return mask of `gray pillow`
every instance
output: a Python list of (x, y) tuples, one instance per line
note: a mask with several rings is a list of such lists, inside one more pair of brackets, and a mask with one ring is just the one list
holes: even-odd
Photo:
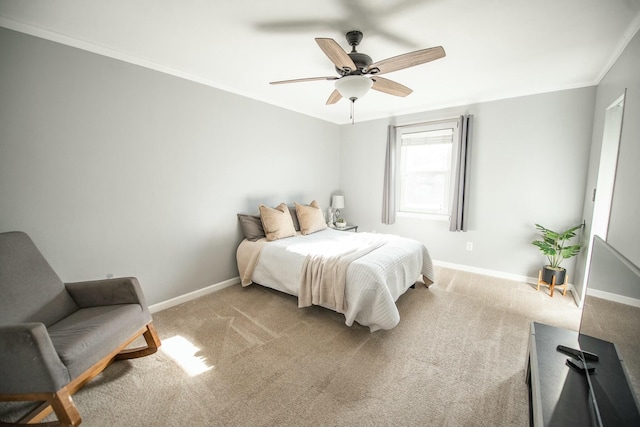
[(301, 229), (301, 228), (295, 205), (293, 206), (288, 206), (291, 215), (295, 230), (298, 231), (302, 230)]
[(246, 214), (242, 214), (238, 213), (237, 216), (240, 223), (243, 234), (246, 239), (250, 241), (256, 241), (262, 238), (266, 237), (262, 224), (261, 220), (259, 215)]

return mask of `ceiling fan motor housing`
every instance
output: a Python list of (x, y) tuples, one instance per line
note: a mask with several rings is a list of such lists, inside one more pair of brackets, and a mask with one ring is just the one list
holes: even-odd
[(351, 30), (346, 33), (346, 37), (348, 44), (354, 48), (359, 44), (363, 37), (363, 33), (361, 31), (357, 30)]
[(348, 53), (348, 55), (356, 65), (357, 69), (349, 72), (336, 67), (337, 72), (342, 75), (362, 75), (364, 70), (374, 62), (371, 57), (363, 53), (357, 52), (355, 48), (359, 44), (363, 37), (363, 33), (358, 30), (353, 30), (346, 33), (346, 39), (348, 43), (352, 48), (352, 51)]
[(359, 75), (364, 74), (363, 70), (373, 63), (373, 61), (371, 57), (363, 53), (357, 52), (349, 52), (348, 55), (352, 60), (358, 69), (351, 71), (339, 69), (338, 67), (335, 67), (337, 72), (342, 75)]

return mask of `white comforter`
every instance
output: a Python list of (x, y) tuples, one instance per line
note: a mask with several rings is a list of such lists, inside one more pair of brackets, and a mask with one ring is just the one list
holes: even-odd
[[(391, 329), (399, 323), (400, 317), (395, 302), (422, 274), (428, 285), (434, 281), (432, 261), (426, 247), (418, 241), (391, 235), (375, 234), (376, 240), (385, 239), (384, 244), (352, 262), (347, 269), (346, 276), (345, 296), (347, 307), (344, 313), (346, 324), (350, 326), (355, 322), (369, 327), (372, 332), (379, 329)], [(238, 264), (241, 277), (250, 277), (250, 281), (243, 279), (243, 285), (252, 282), (293, 295), (298, 296), (301, 280), (301, 273), (303, 265), (308, 256), (334, 251), (338, 245), (352, 245), (356, 242), (372, 239), (369, 233), (354, 233), (328, 229), (305, 236), (301, 235), (269, 242), (262, 240), (255, 242), (243, 240), (238, 249)]]

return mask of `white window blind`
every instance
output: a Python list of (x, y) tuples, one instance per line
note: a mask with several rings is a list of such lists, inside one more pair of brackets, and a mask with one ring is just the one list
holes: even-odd
[(398, 179), (397, 183), (398, 207), (399, 212), (445, 215), (450, 215), (451, 211), (455, 169), (458, 146), (458, 121), (432, 123), (418, 126), (403, 127), (397, 128), (398, 154)]

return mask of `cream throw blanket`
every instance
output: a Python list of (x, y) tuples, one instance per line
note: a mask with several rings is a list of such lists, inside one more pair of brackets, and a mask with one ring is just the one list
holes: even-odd
[(237, 250), (236, 257), (242, 286), (247, 286), (252, 283), (251, 278), (260, 254), (262, 247), (268, 243), (264, 238), (255, 242), (251, 242), (247, 240), (242, 241)]
[(302, 266), (298, 299), (298, 307), (304, 307), (319, 305), (344, 314), (347, 310), (347, 305), (345, 296), (346, 278), (346, 273), (350, 263), (384, 245), (386, 241), (381, 235), (361, 234), (362, 238), (358, 238), (352, 241), (332, 241), (324, 247), (321, 254), (307, 255)]

